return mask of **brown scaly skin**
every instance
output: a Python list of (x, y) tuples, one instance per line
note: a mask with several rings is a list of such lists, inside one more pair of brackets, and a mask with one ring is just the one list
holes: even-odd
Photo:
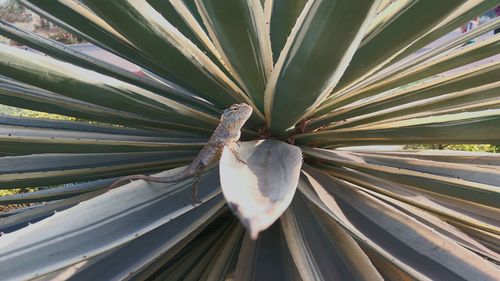
[(221, 117), (220, 123), (217, 127), (212, 135), (196, 157), (187, 168), (175, 175), (164, 177), (156, 177), (144, 175), (132, 175), (124, 177), (114, 182), (108, 189), (116, 188), (121, 183), (125, 181), (137, 180), (141, 179), (146, 181), (166, 183), (175, 182), (190, 177), (194, 177), (193, 181), (192, 192), (193, 205), (200, 203), (196, 196), (197, 188), (197, 184), (201, 174), (206, 167), (213, 162), (219, 160), (222, 151), (226, 146), (231, 150), (238, 160), (243, 162), (235, 150), (234, 146), (239, 139), (241, 134), (241, 129), (252, 114), (252, 107), (244, 103), (240, 104), (235, 104), (225, 110)]

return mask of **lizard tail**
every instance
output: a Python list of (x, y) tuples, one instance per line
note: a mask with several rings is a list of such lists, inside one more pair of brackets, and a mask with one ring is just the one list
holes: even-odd
[(183, 179), (185, 176), (181, 173), (182, 174), (171, 176), (173, 177), (157, 177), (142, 175), (132, 175), (123, 177), (117, 180), (113, 183), (110, 185), (108, 189), (112, 189), (118, 187), (116, 186), (120, 186), (122, 182), (128, 181), (137, 180), (141, 179), (147, 181), (164, 183), (168, 183), (177, 181)]

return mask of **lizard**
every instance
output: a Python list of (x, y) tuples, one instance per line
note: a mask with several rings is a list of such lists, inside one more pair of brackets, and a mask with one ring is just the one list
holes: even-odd
[(244, 163), (245, 161), (240, 158), (234, 146), (241, 136), (241, 129), (247, 120), (249, 119), (253, 112), (252, 107), (244, 103), (233, 105), (224, 111), (220, 118), (220, 122), (209, 139), (191, 163), (185, 169), (178, 173), (171, 176), (162, 177), (158, 177), (143, 175), (132, 175), (123, 177), (114, 182), (108, 189), (114, 188), (124, 181), (141, 180), (165, 183), (176, 182), (194, 176), (192, 190), (192, 204), (200, 203), (196, 196), (197, 190), (197, 184), (202, 173), (207, 166), (214, 162), (219, 160), (224, 147), (228, 147), (237, 160)]

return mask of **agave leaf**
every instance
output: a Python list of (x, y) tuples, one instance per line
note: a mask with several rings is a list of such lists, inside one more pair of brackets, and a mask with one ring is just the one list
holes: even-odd
[(118, 136), (131, 136), (154, 137), (160, 138), (162, 137), (166, 137), (167, 133), (123, 127), (116, 126), (112, 126), (105, 124), (101, 124), (77, 121), (71, 121), (52, 119), (21, 117), (2, 115), (0, 118), (0, 124), (4, 126), (9, 126), (14, 128), (19, 127), (34, 129), (48, 129), (83, 133), (87, 132), (92, 133), (97, 133), (110, 134)]
[[(369, 164), (361, 157), (343, 152), (330, 151), (317, 149), (303, 148), (304, 153), (332, 163), (340, 164), (347, 167), (353, 168), (362, 172), (373, 175), (403, 184), (418, 187), (433, 192), (495, 208), (500, 207), (500, 193), (497, 187), (493, 185), (481, 183), (469, 180), (461, 179), (461, 172), (464, 178), (470, 178), (473, 180), (474, 175), (468, 175), (468, 171), (461, 171), (456, 167), (450, 167), (455, 171), (450, 177), (450, 172), (445, 168), (434, 165), (435, 168), (427, 172), (421, 172), (427, 170), (416, 165), (411, 166), (414, 170), (373, 164)], [(493, 171), (488, 171), (481, 170), (490, 177), (491, 184), (498, 181), (498, 176), (495, 180), (494, 174), (499, 174)], [(489, 183), (488, 178), (485, 182)], [(481, 172), (480, 168), (476, 169)]]
[[(327, 130), (297, 135), (296, 140), (303, 145), (305, 143), (317, 146), (340, 145), (345, 146), (381, 144), (427, 144), (444, 143), (455, 144), (474, 143), (479, 144), (490, 143), (494, 143), (500, 138), (500, 133), (496, 129), (500, 123), (500, 109), (495, 109), (476, 112), (459, 113), (447, 115), (425, 117), (407, 120), (383, 122), (379, 124), (370, 124), (363, 126), (334, 130)], [(459, 134), (465, 131), (469, 134)]]
[(376, 155), (361, 152), (359, 153), (349, 153), (353, 156), (358, 156), (362, 158), (365, 163), (379, 165), (381, 166), (394, 167), (416, 171), (427, 173), (433, 173), (443, 175), (449, 177), (454, 177), (470, 181), (488, 184), (496, 186), (500, 186), (500, 171), (494, 171), (496, 170), (480, 167), (476, 167), (472, 165), (449, 163), (445, 166), (439, 162), (424, 160), (417, 160), (410, 158), (396, 157)]
[[(52, 3), (41, 1), (20, 0), (32, 10), (33, 10), (68, 30), (69, 30), (102, 48), (138, 65), (143, 68), (143, 72), (157, 79), (161, 76), (161, 80), (166, 84), (171, 84), (172, 78), (170, 72), (155, 58), (147, 55), (139, 49), (101, 18), (93, 12), (85, 5), (69, 0), (59, 0)], [(193, 89), (188, 85), (187, 89)], [(166, 82), (165, 78), (170, 78)]]
[(387, 202), (400, 210), (406, 214), (429, 226), (441, 234), (453, 240), (464, 247), (475, 252), (496, 262), (500, 262), (500, 255), (493, 251), (456, 228), (448, 224), (439, 218), (419, 209), (397, 200), (371, 191), (365, 191), (368, 193)]
[(371, 22), (367, 29), (362, 42), (361, 45), (363, 45), (381, 32), (385, 28), (396, 18), (412, 5), (414, 1), (408, 0), (387, 1), (383, 0), (379, 5), (376, 15)]
[(470, 44), (461, 48), (448, 52), (433, 56), (428, 60), (400, 72), (392, 73), (384, 80), (378, 83), (373, 84), (366, 88), (356, 91), (349, 92), (349, 98), (357, 95), (368, 96), (373, 96), (382, 92), (415, 82), (449, 70), (469, 64), (489, 57), (498, 54), (500, 36), (492, 36), (474, 44)]
[[(12, 78), (60, 94), (113, 109), (126, 111), (154, 119), (171, 118), (177, 122), (191, 125), (209, 122), (216, 125), (219, 119), (180, 103), (131, 84), (92, 71), (36, 54), (5, 45), (0, 48), (0, 65), (2, 65), (2, 74)], [(194, 118), (199, 119), (194, 122)]]
[[(384, 109), (395, 106), (429, 97), (434, 97), (452, 92), (462, 91), (473, 87), (477, 87), (488, 84), (498, 82), (496, 78), (500, 71), (500, 64), (496, 60), (491, 61), (474, 65), (468, 68), (460, 68), (455, 71), (447, 72), (418, 82), (407, 87), (401, 87), (384, 92), (379, 95), (373, 96), (377, 98), (363, 99), (372, 96), (361, 94), (349, 102), (360, 101), (360, 103), (355, 105), (342, 108), (339, 110), (341, 115), (345, 113), (344, 110), (348, 108), (353, 111), (355, 115), (360, 115), (368, 113), (374, 108), (380, 109), (379, 105), (384, 104)], [(334, 97), (322, 107), (333, 109), (348, 103), (349, 95), (345, 96)], [(329, 107), (328, 104), (333, 104), (333, 106)], [(347, 117), (353, 113), (348, 113)]]
[[(397, 266), (403, 269), (408, 266), (407, 273), (420, 274), (427, 277), (418, 279), (439, 278), (475, 280), (494, 280), (500, 272), (498, 268), (478, 255), (460, 246), (451, 239), (439, 234), (423, 223), (412, 218), (381, 200), (360, 191), (351, 185), (344, 182), (317, 172), (313, 169), (307, 168), (308, 177), (313, 188), (316, 192), (320, 192), (322, 199), (340, 218), (345, 226), (349, 228), (358, 237), (358, 241), (385, 255), (378, 247), (382, 248), (392, 255), (392, 264), (403, 263)], [(370, 241), (377, 242), (377, 247), (372, 246)], [(435, 266), (429, 266), (430, 262)], [(355, 233), (359, 231), (361, 235)]]
[[(442, 21), (464, 2), (460, 0), (452, 0), (444, 2), (440, 2), (438, 6), (434, 1), (420, 1), (414, 2), (406, 9), (396, 17), (381, 31), (375, 36), (364, 42), (356, 52), (344, 74), (336, 87), (337, 91), (344, 89), (355, 83), (360, 81), (376, 71), (402, 51), (407, 48), (416, 40), (424, 35)], [(414, 24), (417, 17), (419, 20), (419, 24)]]
[[(449, 223), (455, 223), (466, 225), (474, 232), (487, 232), (492, 234), (500, 232), (498, 218), (500, 214), (498, 209), (462, 200), (452, 196), (448, 196), (436, 189), (427, 191), (422, 188), (425, 184), (407, 181), (403, 184), (389, 176), (372, 176), (350, 168), (328, 167), (325, 172), (337, 178), (353, 183), (355, 187), (360, 189), (393, 204), (408, 214), (435, 226), (441, 232), (452, 238), (462, 245), (494, 260), (498, 260), (499, 256), (475, 241), (441, 222), (438, 217), (445, 219)], [(455, 173), (450, 176), (467, 177), (467, 171), (462, 171), (454, 164), (442, 162), (421, 161), (411, 157), (400, 159), (391, 155), (393, 161), (407, 161), (417, 168), (426, 164), (435, 167), (431, 172), (435, 174), (449, 174), (451, 169), (446, 166), (451, 165)], [(363, 155), (352, 159), (365, 159), (369, 161), (370, 156)], [(433, 216), (406, 204), (410, 204), (435, 215)], [(484, 167), (476, 167), (471, 165), (470, 167), (484, 169)]]
[[(0, 268), (1, 276), (6, 279), (28, 279), (47, 274), (103, 253), (133, 240), (170, 221), (180, 217), (194, 209), (190, 203), (191, 181), (168, 185), (135, 181), (135, 182), (110, 191), (103, 195), (81, 203), (74, 207), (59, 213), (47, 219), (15, 232), (4, 235), (0, 241), (0, 260), (4, 266)], [(224, 205), (217, 180), (217, 171), (210, 171), (201, 180), (199, 194), (200, 199), (219, 209)], [(177, 237), (174, 231), (173, 237)]]
[(412, 205), (447, 219), (449, 223), (454, 222), (468, 225), (476, 229), (492, 233), (499, 233), (498, 225), (500, 225), (498, 218), (500, 214), (498, 210), (487, 206), (469, 202), (465, 202), (461, 199), (438, 192), (428, 191), (422, 188), (415, 182), (398, 183), (397, 180), (387, 180), (362, 172), (347, 168), (328, 167), (324, 171), (331, 175), (359, 186)]
[(406, 71), (426, 61), (463, 45), (470, 40), (478, 37), (500, 26), (500, 18), (497, 18), (488, 22), (469, 32), (464, 33), (457, 37), (447, 41), (445, 40), (439, 44), (435, 43), (437, 46), (429, 50), (414, 54), (406, 59), (404, 63), (400, 63), (396, 66), (392, 66), (386, 70), (380, 71), (348, 90), (349, 92), (370, 90), (371, 88), (380, 86), (386, 81), (391, 81), (392, 75)]
[(466, 1), (443, 21), (437, 25), (429, 32), (414, 42), (411, 46), (407, 48), (392, 60), (388, 65), (392, 64), (408, 56), (421, 48), (447, 34), (473, 18), (478, 16), (498, 6), (498, 2), (495, 0), (475, 0), (473, 1)]
[(20, 208), (12, 209), (13, 210), (4, 211), (0, 212), (0, 218), (6, 218), (14, 215), (20, 213), (34, 209), (36, 209), (42, 207), (42, 205), (38, 204), (39, 205), (34, 205)]
[[(202, 275), (216, 257), (218, 250), (224, 245), (235, 230), (236, 225), (233, 220), (229, 220), (224, 224), (212, 229), (202, 234), (179, 254), (172, 258), (172, 261), (168, 263), (168, 269), (162, 270), (156, 275), (154, 280), (191, 280), (189, 281), (203, 280)], [(240, 232), (240, 239), (241, 237), (241, 230)]]
[(397, 106), (391, 107), (387, 109), (348, 119), (345, 122), (332, 124), (327, 128), (341, 128), (358, 126), (370, 123), (376, 123), (417, 118), (422, 117), (450, 114), (452, 113), (478, 111), (489, 109), (498, 109), (500, 106), (500, 99), (498, 99), (498, 92), (500, 89), (500, 82), (498, 82), (471, 88), (461, 91), (420, 100)]
[(182, 0), (172, 0), (168, 1), (156, 0), (147, 0), (147, 2), (165, 18), (169, 22), (175, 27), (201, 50), (209, 56), (211, 60), (215, 63), (224, 71), (226, 66), (222, 62), (220, 59), (220, 55), (215, 48), (215, 47), (203, 29), (199, 26), (195, 26), (198, 22), (193, 17), (193, 16)]
[[(290, 204), (296, 189), (302, 161), (302, 155), (299, 148), (276, 140), (255, 141), (244, 142), (232, 149), (227, 147), (224, 149), (220, 163), (220, 174), (223, 193), (231, 209), (247, 229), (252, 239), (256, 239), (259, 232), (263, 231), (277, 220)], [(236, 153), (238, 154), (241, 161), (236, 158)]]
[(268, 25), (269, 32), (271, 39), (273, 59), (274, 63), (276, 63), (285, 44), (293, 28), (307, 1), (303, 0), (290, 1), (284, 0), (266, 0), (264, 4), (264, 10), (266, 17), (266, 22)]
[(260, 235), (257, 240), (252, 240), (247, 234), (243, 240), (234, 273), (234, 280), (248, 281), (271, 280), (286, 280), (297, 281), (301, 280), (298, 270), (292, 258), (282, 231), (281, 231), (278, 223), (275, 223)]
[(42, 129), (38, 128), (23, 126), (10, 126), (0, 125), (0, 147), (12, 153), (37, 153), (42, 148), (45, 153), (60, 153), (67, 152), (71, 153), (94, 152), (129, 152), (174, 150), (178, 149), (185, 150), (197, 149), (205, 143), (202, 139), (186, 138), (150, 137), (145, 136), (121, 134), (111, 128), (106, 134), (104, 127), (100, 127), (101, 132), (92, 131), (92, 127), (85, 131), (77, 129), (73, 130), (70, 128), (63, 130), (56, 128), (46, 128)]
[(105, 123), (111, 123), (124, 125), (132, 127), (143, 128), (166, 131), (170, 128), (174, 127), (171, 123), (160, 120), (155, 120), (120, 110), (116, 110), (61, 95), (38, 88), (19, 83), (13, 83), (14, 80), (0, 78), (1, 81), (7, 83), (0, 83), (0, 96), (3, 104), (16, 107), (69, 116)]
[[(87, 0), (85, 2), (93, 11), (118, 29), (118, 31), (146, 54), (157, 59), (159, 63), (167, 69), (172, 77), (182, 85), (195, 87), (199, 96), (216, 104), (227, 107), (236, 102), (244, 102), (253, 105), (250, 99), (225, 74), (216, 64), (194, 44), (167, 21), (151, 6), (145, 1), (105, 1), (107, 2)], [(259, 109), (253, 108), (258, 115)]]
[[(323, 112), (332, 110), (332, 112), (313, 121), (315, 128), (319, 126), (328, 124), (332, 122), (346, 119), (354, 116), (358, 116), (382, 110), (420, 100), (460, 91), (493, 83), (498, 82), (497, 78), (500, 73), (500, 64), (497, 60), (491, 62), (477, 65), (470, 68), (461, 69), (454, 73), (445, 73), (432, 78), (421, 81), (408, 87), (397, 88), (383, 93), (372, 98), (363, 99), (371, 96), (362, 94), (351, 99), (349, 94), (337, 97), (332, 97), (317, 110), (318, 117)], [(346, 106), (338, 110), (334, 110), (347, 104), (360, 100), (355, 104)]]
[(285, 212), (281, 218), (282, 228), (286, 238), (287, 243), (295, 263), (303, 280), (384, 280), (371, 263), (366, 255), (353, 238), (346, 233), (341, 227), (334, 223), (322, 212), (314, 212), (308, 204), (303, 195), (297, 193), (289, 209)]
[[(0, 120), (0, 188), (32, 187), (83, 181), (73, 186), (6, 197), (1, 202), (48, 202), (0, 215), (0, 237), (0, 279), (147, 280), (382, 280), (488, 280), (497, 278), (500, 247), (499, 196), (500, 159), (494, 155), (453, 152), (371, 151), (367, 148), (331, 150), (324, 149), (343, 146), (424, 143), (495, 143), (500, 139), (499, 62), (484, 59), (497, 53), (499, 36), (461, 47), (464, 42), (500, 25), (498, 19), (446, 42), (434, 40), (499, 4), (497, 0), (354, 0), (228, 0), (224, 1), (186, 0), (86, 0), (22, 1), (47, 19), (138, 66), (146, 77), (141, 77), (63, 45), (0, 21), (0, 33), (44, 53), (40, 55), (7, 46), (0, 48), (0, 103), (110, 124), (102, 125), (8, 117)], [(275, 140), (255, 141), (224, 149), (219, 172), (209, 169), (202, 178), (199, 191), (205, 204), (195, 207), (191, 204), (191, 179), (171, 185), (137, 181), (106, 193), (105, 187), (118, 176), (156, 171), (188, 163), (219, 121), (220, 111), (235, 101), (251, 103), (258, 110), (242, 132), (242, 140), (265, 138), (269, 133), (261, 122), (266, 119)], [(244, 217), (241, 225), (225, 206), (219, 185), (228, 177), (224, 192), (242, 202), (255, 197), (271, 208), (272, 216)], [(239, 203), (229, 202), (229, 207), (241, 212)], [(285, 138), (304, 147), (286, 145)], [(252, 240), (260, 232), (279, 217), (278, 221)], [(301, 168), (301, 149), (307, 156)], [(261, 114), (263, 97), (266, 117)]]
[(252, 99), (260, 110), (263, 110), (264, 91), (273, 66), (271, 50), (271, 45), (264, 18), (264, 13), (261, 4), (258, 0), (234, 1), (212, 1), (196, 0), (196, 4), (211, 38), (232, 74), (245, 91)]
[[(226, 232), (231, 229), (228, 223), (220, 225), (219, 221), (225, 218), (227, 221), (227, 208), (220, 208), (219, 201), (212, 200), (201, 206), (175, 219), (170, 223), (165, 224), (147, 233), (116, 249), (111, 250), (94, 258), (87, 260), (88, 264), (83, 268), (74, 271), (69, 274), (72, 280), (121, 280), (126, 279), (132, 274), (138, 274), (138, 280), (143, 280), (152, 275), (158, 268), (153, 265), (159, 261), (166, 262), (171, 262), (176, 260), (182, 254), (183, 248), (187, 245), (198, 244), (197, 240), (209, 240), (207, 236), (212, 235), (220, 234), (209, 225), (214, 224), (219, 224), (221, 230)], [(97, 257), (98, 261), (93, 262)]]
[(146, 56), (136, 48), (129, 41), (119, 34), (116, 30), (95, 14), (89, 11), (87, 7), (71, 0), (60, 0), (52, 2), (25, 0), (19, 0), (30, 9), (47, 18), (58, 25), (74, 33), (104, 49), (146, 68), (154, 66), (153, 69), (158, 70), (162, 69), (155, 64), (153, 59)]
[[(174, 244), (165, 252), (161, 256), (157, 256), (155, 260), (152, 260), (141, 268), (134, 277), (137, 277), (137, 280), (145, 280), (160, 275), (165, 264), (174, 264), (188, 252), (193, 249), (199, 247), (206, 246), (205, 241), (211, 239), (215, 233), (215, 235), (220, 234), (219, 230), (226, 231), (229, 229), (233, 229), (236, 220), (230, 213), (229, 209), (225, 207), (218, 209), (218, 211), (207, 219), (210, 223), (207, 225), (203, 224), (203, 229), (199, 228), (189, 233), (186, 237)], [(119, 256), (115, 256), (113, 261), (117, 264), (120, 264)], [(88, 272), (93, 275), (96, 273)], [(186, 275), (189, 271), (185, 271)], [(138, 247), (141, 245), (135, 245)], [(114, 274), (111, 271), (110, 274)]]
[(147, 171), (156, 171), (179, 166), (190, 161), (196, 155), (197, 151), (188, 151), (152, 152), (119, 153), (44, 154), (40, 154), (17, 156), (0, 157), (0, 188), (15, 188), (78, 182), (129, 174)]
[[(204, 38), (203, 41), (206, 39), (210, 41), (210, 37), (209, 37), (207, 29), (203, 22), (202, 16), (200, 14), (197, 6), (195, 1), (189, 0), (169, 0), (174, 7), (180, 15), (196, 34), (197, 34), (198, 38)], [(214, 50), (216, 50), (215, 47), (214, 45)], [(212, 42), (208, 44), (213, 44)], [(193, 23), (196, 22), (197, 24)], [(203, 33), (204, 35), (200, 34)]]
[(498, 253), (500, 252), (500, 248), (498, 244), (498, 240), (500, 239), (500, 235), (493, 233), (484, 230), (468, 224), (464, 224), (460, 222), (454, 221), (449, 221), (449, 223), (475, 239), (490, 249)]
[[(421, 280), (425, 280), (424, 275), (414, 270), (409, 266), (393, 256), (393, 255), (375, 242), (370, 239), (356, 228), (345, 216), (341, 209), (340, 209), (335, 197), (328, 193), (325, 188), (320, 186), (318, 181), (307, 174), (313, 169), (304, 165), (303, 170), (306, 176), (305, 178), (301, 177), (298, 188), (301, 193), (311, 202), (313, 203), (312, 209), (326, 213), (329, 217), (331, 219), (341, 227), (359, 243), (364, 248), (367, 253), (373, 253), (374, 257), (378, 258), (382, 264), (396, 268), (401, 275), (408, 279)], [(371, 260), (373, 260), (373, 256), (371, 256)]]
[(172, 82), (164, 84), (154, 80), (139, 76), (133, 73), (112, 64), (85, 54), (75, 49), (53, 40), (48, 39), (36, 34), (17, 27), (6, 22), (0, 21), (0, 34), (17, 42), (23, 44), (60, 60), (107, 75), (149, 90), (189, 105), (195, 108), (202, 109), (209, 112), (213, 112), (213, 108), (208, 103), (193, 97), (191, 92)]
[(38, 191), (23, 193), (0, 197), (0, 204), (17, 204), (22, 203), (41, 202), (45, 202), (63, 199), (105, 188), (110, 186), (117, 178), (96, 181), (55, 188), (42, 188)]
[[(370, 21), (378, 5), (378, 1), (310, 1), (307, 2), (292, 31), (274, 68), (266, 88), (264, 104), (267, 123), (273, 133), (282, 135), (306, 115), (329, 94), (342, 75), (357, 48)], [(342, 26), (348, 21), (349, 25), (344, 28), (332, 29), (331, 26)], [(305, 72), (310, 75), (304, 76)], [(329, 59), (325, 60), (326, 55)]]
[(102, 189), (90, 192), (69, 198), (41, 204), (17, 210), (15, 214), (0, 219), (0, 233), (9, 233), (30, 225), (53, 215), (76, 205), (81, 202), (95, 197), (104, 193), (107, 190)]
[(219, 247), (218, 252), (206, 269), (202, 276), (198, 280), (226, 280), (226, 277), (233, 268), (238, 256), (239, 251), (241, 242), (244, 236), (245, 229), (239, 223), (234, 230), (228, 237), (224, 237), (224, 243)]
[[(191, 30), (187, 31), (182, 31), (183, 34), (192, 35), (190, 38), (196, 37), (195, 39), (191, 39), (199, 48), (208, 50), (211, 54), (207, 54), (229, 77), (232, 77), (226, 64), (225, 65), (221, 55), (210, 38), (202, 20), (201, 15), (198, 13), (196, 5), (194, 1), (174, 0), (169, 0), (170, 4), (165, 5), (165, 1), (157, 0), (149, 0), (150, 3), (160, 12), (165, 16), (165, 13), (174, 14), (169, 7), (171, 6), (176, 11), (177, 17), (181, 18), (185, 26)], [(164, 16), (169, 22), (173, 22), (169, 18)], [(199, 47), (201, 43), (202, 47)]]
[(374, 154), (391, 155), (395, 156), (429, 160), (434, 161), (446, 162), (451, 163), (459, 163), (476, 165), (480, 165), (485, 167), (494, 168), (500, 166), (500, 155), (484, 152), (453, 151), (431, 150), (411, 150), (407, 151), (373, 151), (370, 153)]

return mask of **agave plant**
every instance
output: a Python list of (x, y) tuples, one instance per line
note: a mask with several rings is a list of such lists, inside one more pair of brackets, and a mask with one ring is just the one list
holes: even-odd
[[(38, 191), (0, 198), (1, 204), (46, 202), (0, 215), (0, 275), (2, 280), (124, 280), (494, 280), (499, 277), (500, 157), (494, 154), (441, 151), (406, 151), (371, 149), (373, 145), (438, 144), (486, 144), (500, 141), (500, 60), (490, 58), (499, 53), (499, 34), (470, 44), (465, 43), (500, 26), (499, 18), (459, 36), (428, 45), (500, 3), (496, 0), (395, 0), (226, 0), (148, 0), (22, 1), (29, 8), (92, 43), (137, 65), (146, 75), (140, 76), (2, 21), (0, 34), (39, 51), (35, 53), (4, 45), (0, 49), (0, 102), (7, 105), (75, 117), (86, 122), (1, 117), (0, 188), (40, 187)], [(225, 152), (220, 163), (206, 170), (198, 183), (200, 205), (191, 205), (191, 179), (171, 184), (135, 181), (110, 191), (106, 188), (120, 176), (141, 173), (162, 175), (176, 172), (192, 160), (217, 125), (222, 111), (233, 103), (251, 104), (254, 114), (245, 125), (238, 150), (248, 163), (237, 163)], [(233, 215), (225, 199), (263, 208), (257, 215), (237, 213), (241, 220)], [(256, 241), (246, 233), (256, 221), (260, 232)], [(48, 189), (42, 187), (75, 183)]]

